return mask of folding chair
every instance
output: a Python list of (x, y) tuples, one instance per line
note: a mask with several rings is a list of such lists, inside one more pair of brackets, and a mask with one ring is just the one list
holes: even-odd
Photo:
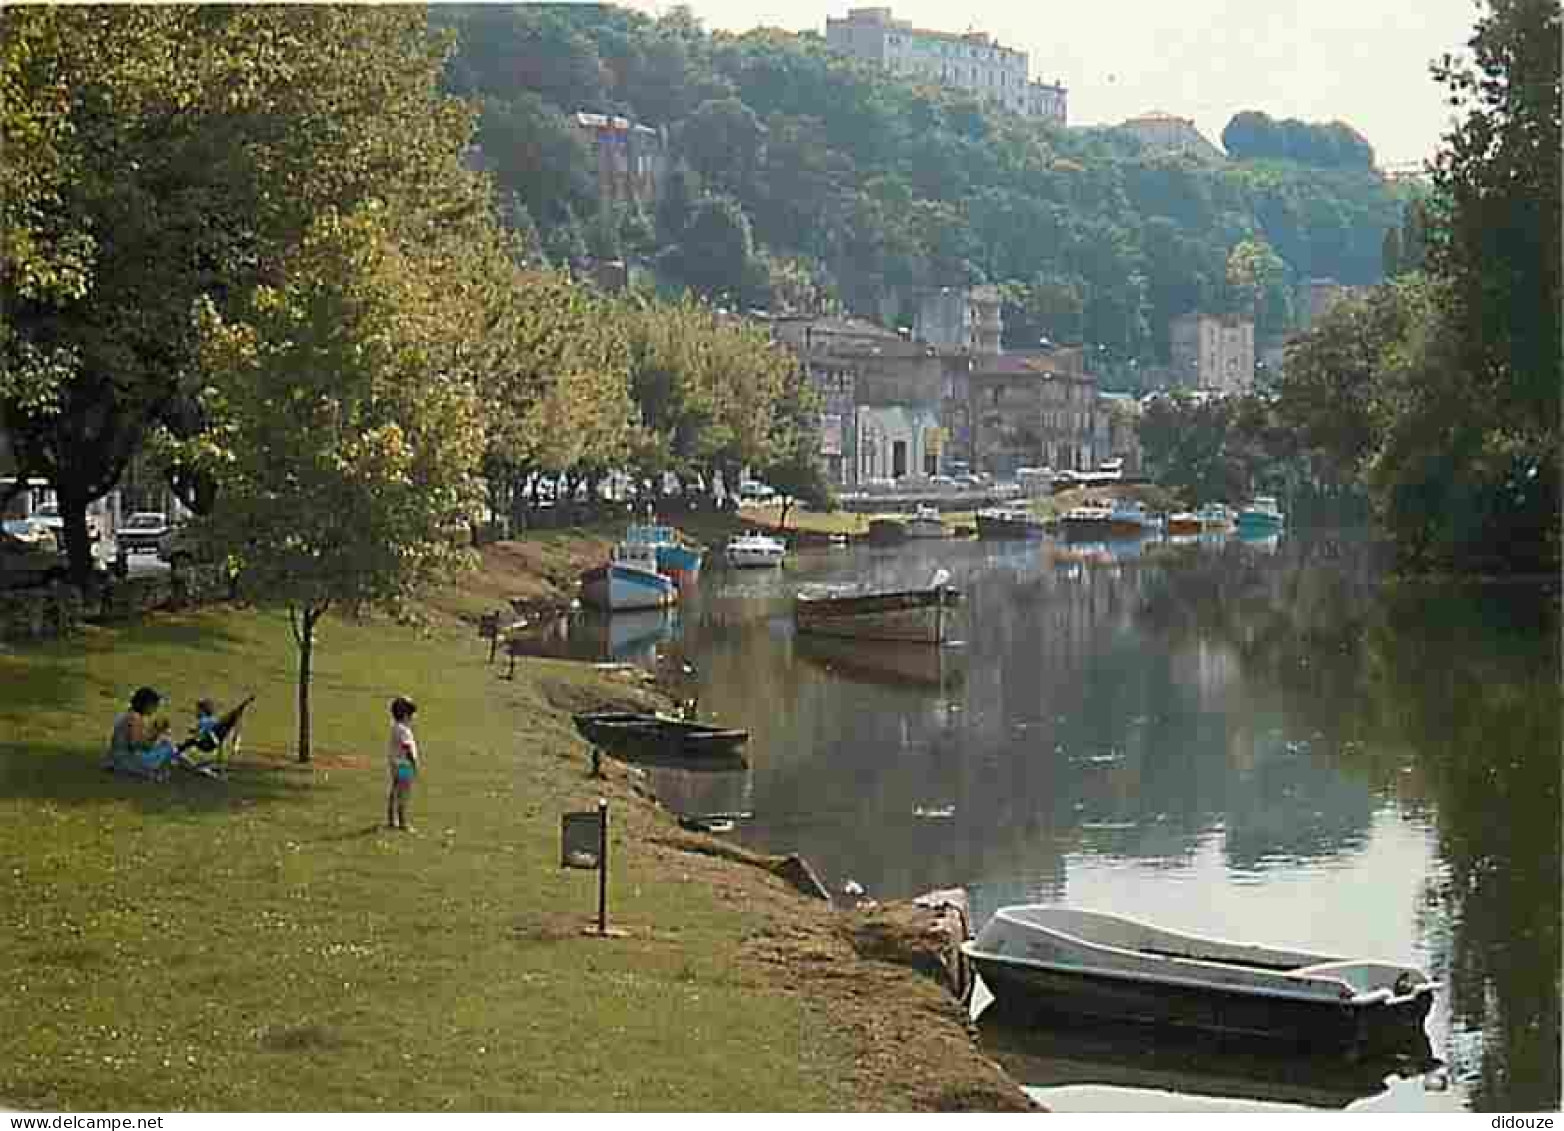
[(253, 693), (218, 718), (211, 726), (199, 729), (177, 747), (177, 753), (181, 755), (192, 749), (211, 756), (191, 767), (199, 771), (224, 772), (230, 760), (239, 750), (242, 736), (240, 732), (243, 714), (256, 697)]

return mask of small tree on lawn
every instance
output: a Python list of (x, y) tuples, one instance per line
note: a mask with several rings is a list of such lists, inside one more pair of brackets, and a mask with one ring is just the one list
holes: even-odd
[(450, 336), (463, 321), (449, 306), (467, 298), (440, 277), (449, 249), (400, 247), (387, 235), (379, 210), (371, 207), (345, 217), (329, 212), (314, 224), (291, 263), (286, 283), (257, 289), (240, 316), (226, 321), (210, 305), (200, 312), (207, 408), (218, 425), (210, 434), (210, 462), (221, 480), (220, 504), (203, 532), (239, 554), (247, 596), (286, 608), (298, 650), (298, 759), (311, 760), (310, 687), (315, 633), (329, 608), (395, 607), (414, 591), (448, 574), (467, 553), (451, 535), (471, 514), (483, 433), (472, 376), (452, 369)]
[(796, 368), (787, 378), (783, 394), (776, 404), (768, 457), (761, 466), (761, 476), (782, 496), (779, 528), (785, 530), (789, 510), (795, 501), (815, 510), (829, 510), (835, 507), (834, 496), (820, 459), (820, 417), (818, 396)]

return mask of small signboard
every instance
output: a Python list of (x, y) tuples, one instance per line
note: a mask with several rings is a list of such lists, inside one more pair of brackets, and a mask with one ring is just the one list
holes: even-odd
[(562, 816), (562, 850), (561, 867), (595, 869), (599, 866), (602, 834), (602, 814), (598, 811), (567, 813)]

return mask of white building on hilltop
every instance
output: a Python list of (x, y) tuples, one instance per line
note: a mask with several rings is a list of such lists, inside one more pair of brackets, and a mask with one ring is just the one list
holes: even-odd
[(1064, 125), (1067, 118), (1067, 91), (1062, 85), (1038, 83), (1028, 78), (1028, 53), (1001, 46), (985, 33), (973, 32), (962, 34), (916, 28), (909, 21), (893, 19), (890, 7), (850, 8), (846, 19), (827, 18), (827, 45), (836, 50), (873, 63), (891, 72), (967, 90), (1025, 116), (1038, 117)]

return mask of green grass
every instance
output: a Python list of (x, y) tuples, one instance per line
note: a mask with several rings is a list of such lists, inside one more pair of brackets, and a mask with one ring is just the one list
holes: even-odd
[[(851, 1108), (852, 1049), (802, 996), (782, 991), (745, 947), (785, 895), (770, 878), (713, 883), (719, 865), (653, 843), (668, 819), (630, 798), (621, 775), (606, 786), (587, 777), (584, 749), (550, 698), (588, 700), (602, 693), (590, 667), (528, 660), (518, 680), (504, 681), (475, 636), (332, 620), (321, 629), (314, 694), (316, 764), (303, 768), (287, 758), (295, 729), (292, 642), (282, 616), (224, 608), (0, 653), (0, 1017), (0, 1103), (41, 1109), (777, 1110)], [(229, 702), (253, 690), (259, 697), (245, 718), (244, 751), (225, 783), (179, 775), (166, 784), (138, 783), (97, 769), (112, 718), (141, 682), (165, 690), (176, 733), (182, 733), (198, 694)], [(602, 789), (615, 799), (611, 915), (630, 937), (606, 941), (581, 934), (595, 913), (595, 874), (558, 867), (560, 813), (591, 806)], [(415, 696), (426, 768), (411, 807), (416, 835), (383, 832), (386, 702), (396, 692)]]

